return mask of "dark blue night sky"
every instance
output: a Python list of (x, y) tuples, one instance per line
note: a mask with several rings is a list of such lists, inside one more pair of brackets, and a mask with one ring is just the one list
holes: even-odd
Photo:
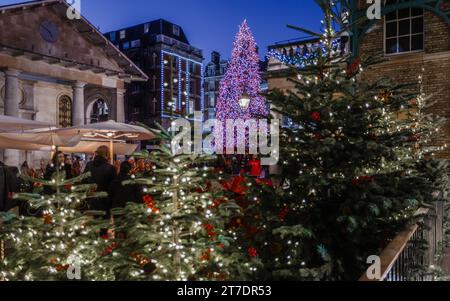
[[(100, 27), (101, 32), (106, 32), (160, 18), (166, 19), (183, 27), (192, 45), (204, 50), (205, 59), (209, 60), (211, 50), (220, 51), (224, 58), (229, 58), (234, 37), (238, 29), (238, 25), (246, 18), (254, 34), (263, 56), (268, 45), (281, 41), (305, 36), (301, 33), (285, 27), (289, 24), (296, 25), (312, 29), (318, 29), (322, 15), (313, 0), (161, 0), (82, 0), (82, 14), (95, 25)], [(23, 1), (0, 0), (0, 5), (23, 2)]]

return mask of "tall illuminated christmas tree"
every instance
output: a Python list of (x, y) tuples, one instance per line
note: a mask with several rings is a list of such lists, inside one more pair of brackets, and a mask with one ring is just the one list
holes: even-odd
[(290, 58), (274, 52), (273, 56), (285, 63), (296, 76), (291, 79), (295, 87), (291, 92), (274, 91), (268, 96), (275, 111), (290, 119), (296, 126), (282, 129), (280, 137), (280, 187), (272, 213), (265, 213), (265, 219), (279, 220), (279, 226), (275, 222), (265, 224), (274, 236), (270, 242), (278, 248), (259, 249), (263, 259), (270, 267), (274, 279), (351, 280), (358, 279), (367, 267), (366, 260), (370, 255), (379, 254), (391, 239), (408, 224), (416, 222), (416, 210), (421, 207), (433, 208), (436, 198), (432, 198), (433, 191), (446, 190), (432, 182), (435, 178), (440, 179), (446, 164), (433, 160), (433, 152), (440, 151), (441, 147), (429, 147), (442, 120), (426, 112), (425, 100), (416, 87), (401, 85), (386, 79), (370, 80), (364, 79), (365, 73), (378, 59), (371, 57), (352, 58), (339, 50), (339, 28), (345, 31), (345, 24), (334, 2), (329, 0), (317, 0), (324, 13), (323, 32), (314, 33), (308, 30), (296, 28), (320, 39), (320, 44), (309, 56), (298, 54)]
[(235, 40), (231, 60), (228, 65), (227, 71), (220, 85), (220, 93), (216, 107), (216, 118), (220, 121), (224, 122), (227, 120), (247, 120), (253, 118), (255, 119), (267, 117), (269, 113), (269, 108), (264, 98), (261, 94), (261, 77), (259, 65), (260, 59), (257, 50), (257, 45), (250, 29), (245, 20), (241, 25)]

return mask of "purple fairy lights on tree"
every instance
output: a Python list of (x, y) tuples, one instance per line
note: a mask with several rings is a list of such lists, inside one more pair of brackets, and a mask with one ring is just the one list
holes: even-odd
[[(236, 36), (232, 53), (232, 58), (228, 65), (227, 71), (220, 85), (220, 91), (216, 107), (216, 119), (222, 122), (225, 128), (226, 120), (232, 120), (240, 122), (244, 122), (250, 119), (257, 119), (266, 118), (269, 114), (269, 107), (266, 102), (265, 98), (261, 95), (261, 77), (259, 64), (260, 60), (257, 50), (257, 46), (254, 38), (246, 20), (244, 20)], [(239, 140), (244, 137), (239, 137), (241, 133), (235, 134), (235, 140)], [(251, 99), (249, 103), (241, 102), (243, 98)], [(220, 133), (216, 130), (216, 138), (220, 137)], [(248, 137), (244, 140), (248, 141)]]

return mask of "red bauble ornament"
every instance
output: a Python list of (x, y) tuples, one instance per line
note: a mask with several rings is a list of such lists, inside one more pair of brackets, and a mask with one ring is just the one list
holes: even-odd
[(311, 117), (314, 121), (318, 122), (321, 121), (321, 116), (319, 112), (316, 111), (311, 113)]
[(256, 249), (252, 247), (249, 247), (247, 251), (249, 256), (253, 258), (254, 258), (258, 257), (258, 253)]

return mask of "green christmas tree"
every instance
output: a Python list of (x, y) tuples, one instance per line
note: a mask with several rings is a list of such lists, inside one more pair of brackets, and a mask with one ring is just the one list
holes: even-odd
[(395, 84), (384, 78), (376, 81), (364, 81), (364, 70), (379, 61), (373, 58), (353, 58), (341, 52), (338, 39), (341, 33), (346, 30), (346, 24), (332, 1), (317, 1), (325, 15), (323, 33), (317, 33), (296, 27), (292, 27), (317, 37), (321, 45), (310, 54), (291, 57), (273, 54), (278, 58), (291, 66), (291, 71), (297, 76), (292, 80), (296, 90), (285, 93), (273, 91), (269, 98), (275, 111), (290, 119), (291, 126), (282, 129), (280, 140), (281, 187), (277, 192), (279, 203), (272, 216), (283, 213), (284, 224), (268, 230), (287, 243), (284, 248), (279, 248), (275, 263), (271, 268), (273, 277), (279, 279), (303, 279), (356, 280), (364, 273), (368, 256), (379, 254), (396, 232), (417, 218), (414, 214), (419, 207), (429, 205), (430, 181), (419, 167), (428, 160), (434, 150), (429, 148), (438, 120), (425, 112), (423, 100), (413, 86)]
[(4, 222), (0, 228), (0, 238), (4, 243), (5, 258), (0, 261), (0, 277), (5, 280), (47, 281), (52, 280), (108, 280), (107, 271), (99, 267), (94, 267), (94, 263), (99, 254), (103, 244), (99, 237), (99, 226), (102, 222), (92, 218), (100, 212), (90, 212), (82, 213), (78, 210), (83, 201), (93, 198), (106, 197), (104, 193), (95, 192), (96, 185), (79, 184), (91, 175), (87, 174), (71, 179), (65, 179), (65, 174), (57, 169), (51, 180), (46, 180), (22, 176), (25, 181), (48, 187), (56, 192), (51, 195), (42, 195), (42, 190), (38, 189), (41, 193), (23, 193), (14, 195), (14, 198), (27, 201), (32, 210), (36, 212), (36, 216), (27, 217), (6, 213), (0, 213), (0, 219)]
[(215, 162), (215, 157), (206, 155), (199, 156), (179, 154), (170, 144), (175, 135), (161, 127), (158, 131), (153, 130), (160, 143), (158, 149), (150, 153), (145, 151), (135, 155), (139, 158), (152, 162), (153, 172), (137, 175), (135, 179), (124, 182), (125, 185), (138, 185), (143, 190), (143, 200), (142, 204), (130, 203), (123, 209), (116, 209), (111, 212), (115, 215), (114, 237), (110, 241), (115, 247), (105, 254), (99, 262), (114, 271), (117, 280), (194, 280), (249, 279), (254, 272), (255, 264), (243, 253), (235, 243), (235, 232), (226, 228), (227, 221), (233, 216), (240, 213), (241, 208), (232, 201), (221, 197), (220, 188), (215, 179), (220, 175), (214, 174), (212, 166)]

